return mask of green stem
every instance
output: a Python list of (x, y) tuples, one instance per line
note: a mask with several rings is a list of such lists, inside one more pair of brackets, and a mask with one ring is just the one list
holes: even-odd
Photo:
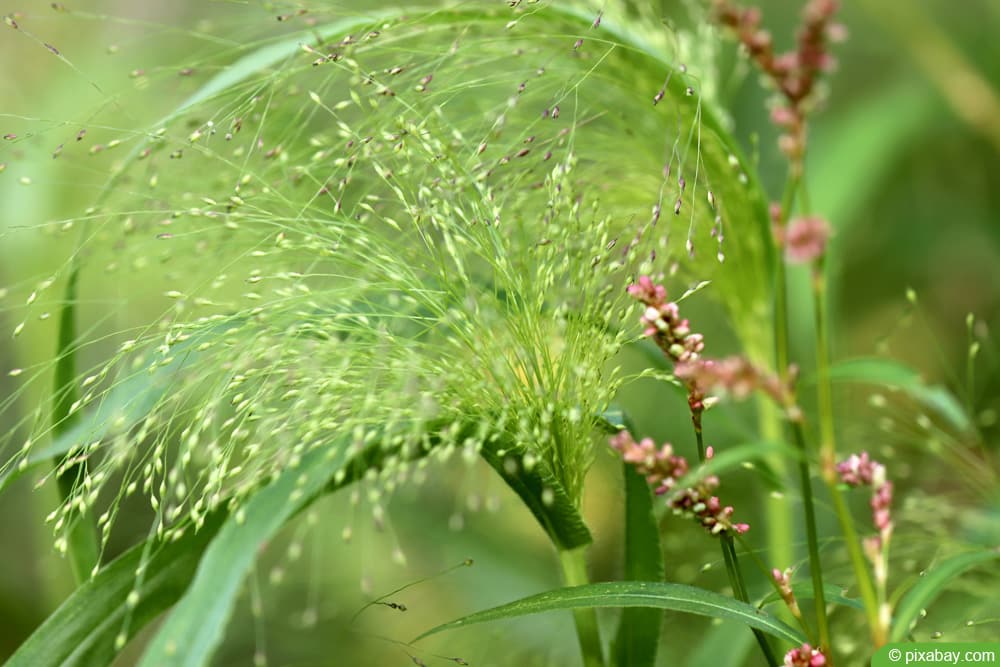
[[(573, 610), (578, 639), (585, 667), (605, 667), (598, 622), (595, 609), (591, 608)], [(568, 550), (560, 550), (559, 554), (564, 582), (567, 586), (576, 586), (590, 583), (586, 568), (585, 547)]]
[[(731, 535), (723, 533), (720, 537), (720, 545), (730, 584), (735, 598), (746, 603), (750, 603), (748, 591), (735, 550), (733, 539)], [(756, 640), (769, 666), (779, 664), (765, 634), (756, 628), (752, 629)], [(705, 460), (705, 449), (701, 424), (701, 412), (692, 412), (692, 420), (695, 432), (699, 458), (703, 464)]]
[[(735, 537), (743, 548), (745, 553), (750, 556), (752, 560), (760, 572), (765, 576), (775, 593), (781, 596), (781, 588), (773, 578), (771, 570), (756, 553), (742, 536), (736, 535)], [(789, 617), (794, 619), (810, 640), (810, 643), (818, 645), (815, 639), (815, 634), (813, 630), (801, 615), (794, 615), (789, 612)]]
[(978, 344), (975, 339), (974, 326), (974, 317), (971, 312), (967, 318), (967, 333), (968, 343), (966, 365), (966, 378), (965, 405), (967, 414), (974, 415), (975, 399), (975, 359), (978, 352)]
[(820, 433), (820, 457), (825, 480), (835, 478), (833, 468), (835, 464), (836, 452), (832, 392), (830, 376), (829, 326), (826, 310), (826, 282), (824, 276), (824, 263), (822, 257), (816, 263), (813, 269), (812, 285), (813, 289), (814, 315), (816, 334), (817, 394), (818, 402), (818, 417)]
[(828, 649), (830, 645), (829, 640), (829, 628), (826, 610), (825, 594), (822, 573), (822, 565), (819, 553), (818, 538), (813, 494), (806, 448), (805, 437), (801, 422), (792, 422), (795, 443), (800, 453), (799, 463), (800, 485), (806, 524), (807, 541), (810, 567), (817, 618), (817, 624), (821, 648)]
[(846, 541), (853, 570), (858, 584), (875, 645), (880, 646), (885, 640), (879, 619), (879, 603), (865, 558), (862, 552), (849, 509), (840, 490), (836, 470), (836, 440), (830, 371), (829, 326), (826, 310), (826, 286), (823, 260), (819, 259), (813, 269), (813, 285), (814, 317), (816, 332), (817, 392), (820, 436), (820, 462), (824, 480), (833, 500), (834, 509)]
[(879, 631), (878, 601), (856, 530), (852, 521), (849, 510), (839, 487), (835, 484), (830, 484), (830, 489), (835, 511), (845, 538), (851, 562), (874, 639)]
[[(767, 520), (767, 551), (773, 561), (787, 566), (795, 561), (793, 546), (793, 523), (789, 500), (786, 493), (766, 493), (764, 503)], [(774, 404), (762, 397), (758, 397), (757, 404), (761, 433), (766, 441), (781, 441), (784, 425)], [(784, 458), (778, 454), (768, 456), (768, 463), (780, 479), (786, 479), (788, 467)], [(765, 568), (766, 574), (771, 571)]]
[[(774, 319), (775, 359), (778, 372), (783, 381), (787, 381), (789, 370), (789, 339), (787, 287), (787, 275), (785, 261), (783, 256), (784, 244), (779, 242), (776, 246), (775, 267), (775, 296)], [(791, 169), (781, 203), (781, 219), (777, 224), (783, 226), (787, 220), (794, 202), (800, 179), (797, 170)]]
[[(806, 524), (807, 542), (820, 645), (829, 654), (830, 639), (817, 530), (814, 501), (805, 437), (801, 423), (793, 420), (792, 427), (795, 443), (800, 452), (799, 467), (800, 487)], [(787, 383), (789, 378), (787, 278), (784, 258), (780, 255), (784, 244), (779, 244), (776, 271), (775, 325), (776, 329), (776, 358), (780, 377)], [(797, 192), (802, 184), (802, 168), (792, 165), (782, 200), (780, 224), (784, 225), (790, 216)], [(825, 346), (825, 331), (821, 335), (817, 325), (817, 345)], [(821, 418), (821, 431), (828, 427), (832, 434), (832, 422), (825, 428)], [(803, 191), (804, 203), (808, 207), (808, 197)]]
[[(738, 560), (732, 535), (722, 534), (720, 539), (723, 555), (730, 578), (730, 582), (734, 592), (734, 596), (739, 600), (748, 604), (750, 603), (749, 593)], [(765, 634), (759, 630), (753, 629), (754, 636), (769, 666), (780, 664)]]

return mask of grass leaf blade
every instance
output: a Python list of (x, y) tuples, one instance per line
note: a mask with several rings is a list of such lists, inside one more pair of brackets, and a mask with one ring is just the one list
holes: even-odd
[(956, 578), (971, 568), (984, 562), (1000, 558), (1000, 550), (966, 552), (945, 560), (927, 572), (904, 596), (897, 607), (890, 634), (889, 642), (902, 641), (909, 633), (913, 624), (919, 616), (921, 611), (928, 605)]
[[(7, 663), (5, 667), (86, 667), (99, 664), (111, 664), (117, 651), (116, 639), (123, 631), (127, 640), (163, 611), (176, 602), (191, 579), (203, 551), (225, 518), (224, 514), (218, 513), (209, 517), (199, 531), (188, 531), (178, 540), (163, 544), (143, 543), (134, 547), (102, 569), (96, 576), (82, 584), (21, 646)], [(131, 609), (128, 602), (129, 593), (135, 588), (136, 570), (144, 563), (144, 576), (137, 603)]]
[(208, 547), (191, 584), (146, 651), (140, 664), (145, 667), (198, 666), (207, 664), (222, 639), (224, 631), (237, 600), (243, 580), (256, 559), (259, 549), (279, 531), (291, 517), (315, 498), (338, 470), (344, 467), (349, 457), (346, 445), (314, 450), (305, 455), (298, 467), (286, 469), (276, 481), (255, 494), (237, 514), (229, 518)]
[(752, 606), (714, 592), (686, 585), (660, 582), (607, 582), (553, 590), (475, 613), (435, 627), (418, 636), (414, 641), (440, 632), (478, 623), (516, 617), (554, 610), (606, 607), (651, 607), (722, 619), (735, 620), (779, 638), (798, 644), (807, 641), (801, 632)]
[[(53, 396), (53, 411), (52, 415), (53, 435), (56, 439), (65, 433), (80, 420), (79, 414), (73, 410), (79, 394), (76, 385), (77, 372), (76, 353), (77, 346), (76, 309), (80, 268), (74, 264), (69, 275), (64, 294), (64, 302), (60, 314)], [(88, 509), (75, 516), (67, 530), (67, 550), (75, 580), (79, 583), (87, 580), (99, 562), (99, 549), (93, 515)], [(85, 460), (68, 466), (57, 477), (60, 499), (64, 504), (73, 496), (76, 486), (88, 472)], [(57, 469), (63, 464), (61, 455), (55, 455), (53, 464)]]
[[(664, 574), (664, 566), (658, 528), (653, 509), (653, 497), (648, 482), (629, 464), (623, 463), (625, 486), (625, 579), (633, 581), (662, 581)], [(623, 610), (614, 644), (614, 654), (619, 666), (652, 667), (655, 663), (663, 617), (662, 609), (634, 607)]]

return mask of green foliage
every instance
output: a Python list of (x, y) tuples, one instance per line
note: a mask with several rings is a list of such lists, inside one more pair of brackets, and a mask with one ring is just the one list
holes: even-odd
[(236, 602), (243, 581), (252, 566), (261, 547), (277, 533), (287, 521), (312, 500), (346, 464), (350, 459), (346, 446), (332, 446), (326, 450), (313, 450), (304, 457), (299, 465), (291, 466), (272, 484), (253, 495), (251, 499), (225, 522), (201, 558), (195, 577), (145, 652), (142, 664), (151, 666), (207, 664), (219, 643)]
[(1000, 552), (994, 550), (969, 552), (950, 557), (939, 563), (926, 572), (913, 587), (908, 590), (897, 606), (889, 641), (900, 641), (907, 637), (922, 611), (958, 577), (971, 568), (995, 559), (1000, 558)]
[(152, 539), (136, 546), (106, 566), (95, 576), (81, 585), (32, 635), (7, 662), (8, 667), (85, 666), (110, 663), (126, 641), (177, 601), (189, 585), (206, 547), (214, 537), (225, 518), (224, 511), (208, 516), (200, 531), (188, 531), (178, 539), (167, 543)]
[(967, 413), (951, 392), (942, 387), (929, 385), (923, 380), (918, 372), (897, 361), (881, 358), (858, 358), (840, 361), (830, 369), (830, 377), (832, 381), (880, 385), (904, 391), (916, 401), (942, 417), (959, 433), (970, 433), (975, 429)]
[[(715, 66), (719, 37), (695, 3), (685, 3), (694, 27), (665, 29), (659, 8), (640, 2), (590, 4), (527, 0), (424, 8), (356, 10), (320, 3), (254, 29), (244, 13), (220, 30), (209, 18), (231, 11), (224, 5), (194, 8), (203, 23), (168, 35), (189, 46), (178, 78), (171, 62), (134, 70), (122, 90), (85, 77), (76, 60), (33, 33), (36, 16), (10, 15), (5, 23), (77, 74), (97, 101), (74, 99), (72, 121), (3, 113), (2, 122), (27, 125), (0, 144), (0, 172), (45, 164), (45, 198), (57, 200), (70, 190), (87, 198), (69, 218), (47, 222), (3, 181), (4, 201), (30, 221), (23, 236), (43, 235), (58, 262), (0, 287), (0, 325), (12, 327), (12, 347), (56, 338), (56, 353), (9, 371), (0, 401), (0, 493), (33, 472), (60, 485), (61, 503), (47, 519), (81, 584), (13, 655), (11, 666), (110, 664), (151, 623), (173, 607), (142, 653), (141, 665), (204, 665), (227, 660), (220, 649), (239, 612), (243, 584), (265, 547), (321, 496), (352, 485), (350, 513), (366, 505), (381, 532), (388, 506), (435, 465), (459, 458), (476, 504), (493, 490), (471, 473), (482, 460), (537, 522), (504, 549), (544, 537), (561, 557), (565, 587), (473, 614), (424, 632), (571, 608), (586, 664), (605, 663), (596, 608), (623, 608), (609, 656), (618, 665), (654, 666), (666, 610), (715, 620), (692, 663), (739, 666), (752, 648), (745, 626), (795, 644), (816, 639), (762, 610), (780, 597), (760, 594), (769, 569), (757, 558), (756, 531), (742, 542), (762, 571), (744, 581), (731, 536), (723, 536), (731, 593), (759, 607), (710, 590), (723, 585), (694, 563), (709, 551), (664, 519), (646, 480), (626, 464), (623, 507), (584, 503), (605, 438), (625, 420), (610, 408), (625, 381), (654, 376), (668, 381), (643, 400), (682, 405), (692, 394), (654, 344), (639, 342), (646, 369), (630, 376), (619, 365), (640, 314), (624, 288), (641, 273), (657, 277), (703, 323), (717, 310), (725, 321), (708, 334), (714, 357), (733, 344), (764, 369), (773, 354), (776, 250), (762, 188), (716, 101), (729, 93)], [(854, 219), (934, 109), (909, 87), (891, 88), (834, 130), (837, 142), (810, 144), (808, 178), (831, 183), (813, 202)], [(832, 383), (883, 387), (912, 401), (967, 468), (981, 468), (977, 490), (990, 493), (989, 406), (976, 413), (970, 346), (966, 406), (940, 384), (893, 360), (854, 357), (831, 366)], [(791, 494), (783, 463), (800, 462), (808, 480), (814, 452), (784, 445), (774, 414), (759, 410), (760, 438), (715, 427), (720, 405), (704, 413), (715, 457), (678, 479), (680, 489), (711, 476), (747, 468), (775, 495)], [(920, 612), (965, 570), (996, 557), (993, 551), (963, 554), (941, 563), (904, 593), (895, 611), (892, 638), (903, 639)], [(609, 523), (622, 524), (625, 581), (588, 584), (587, 554), (619, 553), (599, 543)], [(794, 584), (794, 594), (838, 604), (833, 644), (861, 606), (840, 587)], [(700, 587), (664, 582), (663, 549), (689, 557), (669, 574)], [(917, 560), (904, 533), (893, 536), (893, 567)], [(99, 25), (109, 18), (52, 4), (63, 19)], [(723, 498), (752, 514), (752, 500), (726, 487)], [(811, 438), (815, 416), (806, 397), (800, 439)], [(833, 450), (832, 410), (821, 404), (819, 420)], [(421, 515), (428, 544), (450, 540)], [(858, 233), (858, 220), (833, 222), (841, 234)], [(805, 187), (789, 203), (808, 213)], [(72, 131), (53, 153), (38, 146)], [(820, 574), (818, 546), (810, 534), (814, 575)], [(843, 546), (835, 539), (823, 548), (825, 560)], [(889, 111), (913, 100), (904, 116)]]
[(676, 611), (722, 619), (735, 620), (771, 635), (796, 643), (801, 643), (805, 640), (800, 632), (766, 613), (752, 606), (714, 592), (685, 585), (656, 582), (635, 582), (624, 581), (593, 584), (554, 590), (525, 598), (497, 607), (481, 611), (432, 628), (413, 641), (444, 631), (479, 623), (555, 610), (601, 607), (642, 607)]
[[(73, 411), (73, 405), (78, 399), (76, 357), (76, 309), (79, 269), (75, 265), (70, 272), (65, 291), (63, 308), (60, 312), (59, 334), (53, 395), (52, 428), (55, 438), (63, 435), (80, 421), (79, 414)], [(92, 513), (85, 511), (70, 519), (66, 542), (75, 578), (78, 583), (85, 581), (98, 566), (99, 554)], [(57, 483), (62, 501), (71, 504), (74, 497), (82, 492), (75, 487), (84, 481), (87, 475), (85, 462), (62, 461), (58, 456), (54, 461), (54, 466), (57, 470)]]
[[(623, 579), (630, 581), (662, 581), (664, 574), (664, 564), (657, 523), (654, 515), (652, 492), (646, 480), (636, 472), (633, 466), (623, 463), (623, 474), (625, 482), (625, 503), (624, 568)], [(663, 618), (662, 612), (656, 609), (624, 608), (622, 614), (613, 646), (615, 659), (620, 666), (632, 665), (638, 667), (655, 665), (657, 651)]]

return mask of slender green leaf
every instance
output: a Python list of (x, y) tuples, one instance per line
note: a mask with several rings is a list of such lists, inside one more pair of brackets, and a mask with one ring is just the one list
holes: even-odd
[(729, 447), (715, 454), (712, 459), (693, 469), (676, 483), (676, 488), (687, 488), (710, 475), (718, 475), (735, 469), (752, 465), (764, 471), (769, 484), (779, 484), (783, 489), (783, 484), (767, 464), (767, 459), (775, 455), (779, 455), (791, 461), (798, 460), (801, 455), (795, 448), (779, 441), (760, 441)]
[(569, 550), (592, 543), (592, 537), (579, 511), (561, 484), (544, 464), (539, 463), (529, 470), (522, 465), (524, 451), (519, 448), (504, 449), (499, 441), (487, 443), (480, 454), (520, 498), (538, 521), (556, 547), (561, 550)]
[(793, 643), (802, 643), (807, 640), (800, 632), (768, 614), (752, 606), (714, 592), (686, 585), (658, 582), (607, 582), (552, 590), (473, 614), (435, 627), (418, 636), (414, 641), (444, 631), (479, 623), (527, 615), (554, 610), (602, 607), (650, 607), (736, 621)]
[[(664, 566), (657, 522), (653, 513), (652, 494), (648, 481), (629, 464), (623, 464), (625, 487), (625, 540), (624, 551), (625, 567), (624, 578), (631, 581), (662, 581), (664, 574)], [(662, 609), (633, 607), (623, 610), (614, 645), (614, 655), (620, 667), (639, 667), (655, 665), (663, 617)]]
[(931, 569), (908, 591), (897, 606), (889, 639), (890, 642), (899, 641), (906, 637), (923, 609), (929, 605), (953, 580), (972, 567), (988, 561), (1000, 558), (1000, 550), (995, 549), (987, 551), (977, 551), (960, 554), (947, 559)]
[[(225, 516), (222, 512), (209, 515), (200, 531), (188, 530), (179, 539), (165, 543), (150, 541), (136, 546), (106, 566), (93, 578), (81, 585), (21, 646), (7, 663), (5, 667), (86, 667), (110, 664), (117, 652), (116, 638), (130, 639), (149, 622), (177, 601), (191, 580), (203, 551), (217, 532)], [(137, 571), (142, 566), (141, 585), (137, 585)], [(128, 598), (133, 590), (138, 596), (131, 605)]]
[[(824, 598), (827, 603), (831, 603), (863, 610), (864, 608), (860, 600), (847, 597), (843, 594), (844, 588), (827, 584), (824, 587)], [(813, 595), (813, 588), (811, 583), (796, 583), (792, 585), (792, 590), (797, 599), (812, 599)], [(759, 601), (758, 607), (762, 608), (770, 604), (781, 601), (781, 598), (776, 591), (772, 591)]]
[[(79, 414), (72, 410), (78, 396), (76, 352), (77, 347), (76, 308), (80, 268), (74, 263), (70, 272), (64, 292), (64, 301), (60, 315), (53, 394), (52, 428), (54, 436), (58, 437), (71, 429), (79, 420)], [(67, 550), (75, 580), (79, 583), (87, 580), (99, 561), (99, 550), (95, 524), (92, 512), (88, 510), (74, 516), (67, 532)], [(86, 461), (67, 466), (56, 477), (61, 501), (65, 502), (73, 495), (77, 483), (86, 476)], [(56, 455), (52, 464), (58, 469), (62, 462), (62, 455)]]
[[(191, 584), (195, 574), (205, 572), (202, 556), (211, 546), (212, 562), (217, 566), (226, 549), (233, 547), (243, 524), (250, 523), (250, 529), (265, 523), (272, 527), (276, 521), (240, 522), (222, 509), (208, 515), (199, 530), (188, 529), (178, 538), (164, 543), (153, 539), (136, 546), (105, 567), (92, 579), (85, 583), (38, 628), (11, 659), (6, 667), (86, 667), (111, 663), (121, 647), (144, 627), (184, 596), (187, 617), (199, 619), (191, 601), (213, 596), (213, 582), (205, 579), (209, 574), (199, 574), (199, 589)], [(299, 511), (321, 494), (335, 491), (359, 479), (369, 468), (380, 464), (380, 460), (371, 454), (379, 449), (371, 446), (343, 467), (347, 475), (328, 481), (329, 474), (335, 475), (336, 459), (328, 459), (325, 451), (314, 451), (299, 467), (286, 470), (276, 482), (260, 491), (246, 506), (245, 511), (255, 510), (261, 515), (275, 508), (279, 495), (291, 488), (296, 500), (285, 504)], [(230, 607), (235, 600), (232, 596), (213, 605), (216, 623), (220, 622), (219, 608)], [(259, 549), (253, 548), (245, 551), (252, 559)], [(224, 526), (228, 537), (222, 542), (220, 531)], [(315, 473), (325, 481), (317, 486), (316, 477)], [(172, 628), (179, 624), (171, 615)], [(288, 508), (277, 508), (283, 515)], [(128, 598), (135, 591), (131, 604)], [(233, 563), (242, 567), (245, 562)]]
[(279, 531), (291, 517), (315, 498), (349, 459), (348, 446), (342, 445), (313, 450), (303, 456), (299, 465), (287, 468), (277, 480), (257, 493), (233, 516), (228, 519), (207, 549), (191, 584), (147, 649), (140, 664), (147, 667), (198, 666), (207, 664), (221, 640), (240, 591), (241, 585), (257, 556), (259, 549)]
[[(841, 361), (833, 365), (830, 370), (830, 377), (832, 382), (848, 382), (881, 385), (897, 388), (905, 392), (918, 402), (934, 411), (949, 421), (952, 426), (961, 432), (968, 432), (974, 430), (974, 426), (961, 405), (950, 392), (943, 387), (928, 385), (923, 381), (919, 373), (906, 365), (894, 360), (881, 358), (867, 357)], [(815, 381), (811, 378), (804, 382)]]

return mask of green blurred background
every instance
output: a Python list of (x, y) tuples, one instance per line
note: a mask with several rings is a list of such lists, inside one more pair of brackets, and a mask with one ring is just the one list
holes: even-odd
[[(835, 49), (840, 66), (829, 79), (830, 94), (812, 129), (807, 177), (814, 209), (828, 216), (836, 229), (831, 275), (837, 358), (889, 352), (954, 392), (979, 426), (976, 442), (929, 435), (916, 426), (918, 410), (900, 400), (876, 410), (865, 391), (838, 395), (838, 407), (852, 416), (840, 432), (846, 448), (872, 450), (887, 460), (898, 483), (900, 532), (926, 536), (925, 547), (899, 552), (898, 581), (911, 577), (933, 559), (944, 534), (958, 542), (997, 544), (997, 473), (974, 461), (996, 461), (1000, 386), (994, 330), (1000, 323), (1000, 25), (1000, 3), (989, 0), (861, 0), (846, 3), (842, 16), (851, 38)], [(455, 464), (430, 471), (431, 482), (395, 495), (387, 532), (375, 531), (365, 505), (344, 494), (323, 501), (265, 552), (217, 664), (251, 665), (256, 653), (279, 665), (410, 665), (405, 650), (388, 640), (404, 640), (437, 621), (559, 584), (556, 559), (528, 514), (486, 469)], [(273, 18), (299, 6), (292, 3), (80, 0), (59, 11), (38, 0), (1, 1), (0, 14), (20, 13), (21, 31), (0, 30), (0, 133), (19, 136), (0, 145), (0, 290), (39, 281), (66, 263), (74, 237), (55, 233), (62, 221), (77, 218), (92, 204), (108, 163), (90, 167), (74, 136), (94, 116), (117, 110), (132, 128), (150, 124), (210, 74), (190, 64), (219, 58), (220, 51), (285, 30)], [(73, 588), (67, 563), (54, 556), (44, 518), (55, 503), (55, 489), (28, 478), (0, 498), (0, 658), (9, 654)], [(573, 664), (576, 649), (569, 614), (510, 622), (448, 635), (427, 645), (477, 664)], [(694, 48), (715, 49), (721, 74), (716, 94), (773, 197), (785, 176), (759, 83), (728, 39), (701, 30)], [(585, 511), (597, 537), (592, 554), (594, 579), (615, 578), (622, 571), (616, 514), (621, 503), (617, 469), (609, 453), (595, 465)], [(671, 580), (722, 589), (724, 578), (714, 545), (691, 527), (666, 519), (667, 573)], [(995, 620), (997, 607), (974, 605), (964, 591), (997, 590), (995, 577), (977, 574), (942, 600), (944, 610), (919, 632), (945, 631), (945, 639), (1000, 636), (1000, 621), (964, 628), (965, 615)], [(55, 348), (53, 318), (32, 325), (30, 335), (12, 340), (12, 307), (0, 301), (0, 396), (13, 390), (6, 371), (45, 361)], [(717, 665), (718, 640), (701, 650), (686, 641), (696, 633), (727, 638), (735, 655), (752, 641), (747, 631), (669, 615), (663, 641), (681, 640), (691, 664)], [(644, 432), (684, 442), (668, 425), (685, 420), (683, 404), (663, 419), (662, 394), (650, 383), (637, 383), (623, 392)], [(466, 557), (476, 561), (390, 598), (406, 602), (407, 614), (376, 606), (350, 622), (368, 599), (459, 564)], [(761, 7), (779, 46), (786, 46), (798, 13), (794, 2), (767, 0)], [(746, 505), (769, 488), (746, 475), (727, 480), (727, 489)], [(796, 339), (811, 340), (808, 294), (793, 292)], [(661, 2), (658, 10), (669, 24), (688, 25), (691, 2)], [(41, 385), (18, 397), (21, 414), (30, 416), (45, 392)], [(948, 463), (955, 447), (975, 453), (969, 466)], [(981, 345), (971, 383), (966, 364), (973, 340)], [(793, 353), (808, 374), (811, 355), (805, 345)], [(138, 322), (147, 314), (141, 302), (131, 302), (129, 316)], [(132, 525), (134, 539), (143, 533), (139, 509)], [(119, 531), (117, 550), (128, 544), (128, 531)], [(918, 295), (916, 308), (904, 297), (909, 287)], [(642, 357), (634, 354), (624, 362), (638, 368)], [(100, 331), (101, 317), (93, 314), (88, 324)], [(341, 536), (347, 524), (354, 532), (349, 544)], [(162, 288), (138, 285), (153, 298)], [(371, 2), (353, 12), (390, 4)], [(51, 158), (60, 143), (66, 156)], [(54, 45), (65, 61), (45, 48)]]

